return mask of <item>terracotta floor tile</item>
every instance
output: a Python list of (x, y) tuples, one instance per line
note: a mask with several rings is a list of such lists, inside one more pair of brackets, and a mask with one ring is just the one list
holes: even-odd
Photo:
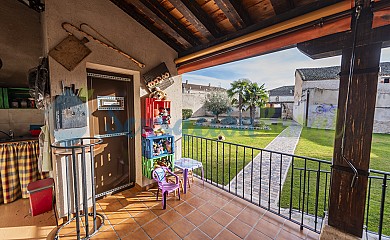
[(305, 238), (301, 238), (295, 235), (290, 233), (290, 232), (283, 230), (281, 230), (277, 237), (276, 238), (276, 239), (281, 240), (301, 240), (306, 238), (304, 237)]
[(211, 201), (209, 201), (210, 203), (219, 208), (221, 208), (226, 205), (229, 201), (226, 200), (221, 198), (218, 196)]
[(180, 200), (176, 197), (171, 197), (173, 198), (169, 198), (167, 201), (167, 205), (168, 205), (173, 208), (183, 203), (185, 201), (181, 200)]
[(222, 208), (222, 210), (228, 213), (234, 217), (235, 217), (244, 209), (241, 207), (236, 205), (231, 202), (229, 203)]
[(115, 225), (124, 221), (132, 217), (131, 216), (127, 211), (121, 210), (123, 211), (114, 212), (110, 212), (110, 214), (106, 216), (109, 221), (111, 225)]
[(167, 212), (160, 216), (161, 219), (169, 226), (170, 226), (182, 218), (183, 216), (179, 214), (179, 213), (172, 209), (171, 210)]
[(156, 240), (178, 240), (182, 239), (170, 228), (168, 228), (166, 229), (158, 235), (152, 239)]
[(206, 220), (199, 228), (201, 230), (209, 236), (209, 237), (213, 238), (224, 228), (220, 224), (215, 221), (211, 219)]
[(262, 216), (261, 214), (249, 208), (245, 208), (237, 217), (238, 219), (252, 227), (257, 224), (257, 223)]
[(185, 216), (189, 214), (190, 213), (195, 210), (195, 208), (185, 202), (184, 203), (180, 205), (175, 207), (174, 209), (178, 212), (183, 216)]
[(219, 210), (218, 208), (214, 206), (207, 203), (198, 208), (201, 212), (202, 211), (205, 215), (210, 216), (212, 215)]
[(241, 221), (237, 219), (234, 220), (234, 221), (227, 226), (227, 229), (231, 231), (240, 237), (243, 238), (247, 235), (252, 228), (246, 224)]
[(190, 234), (183, 239), (188, 240), (203, 240), (212, 239), (209, 237), (201, 231), (198, 229), (196, 229), (190, 233)]
[(223, 226), (225, 226), (229, 224), (233, 219), (235, 217), (233, 217), (224, 211), (222, 210), (220, 210), (213, 215), (212, 214), (212, 219), (213, 219), (217, 222)]
[(238, 240), (243, 239), (239, 237), (233, 233), (226, 229), (223, 230), (223, 231), (219, 233), (219, 235), (215, 238), (213, 239), (218, 240)]
[(126, 236), (120, 239), (123, 240), (147, 240), (151, 238), (146, 234), (142, 228), (139, 228), (139, 229), (135, 231), (130, 233)]
[(133, 203), (123, 207), (123, 209), (124, 209), (130, 213), (133, 217), (144, 211), (148, 210), (148, 207), (141, 202), (136, 202), (138, 203)]
[(305, 238), (308, 233), (310, 231), (306, 229), (300, 230), (300, 226), (299, 225), (289, 221), (285, 221), (284, 225), (283, 225), (282, 229), (301, 238)]
[(108, 230), (103, 232), (100, 232), (92, 237), (91, 239), (96, 240), (101, 240), (105, 239), (103, 240), (110, 239), (120, 239), (116, 233), (113, 229)]
[(134, 217), (135, 221), (141, 226), (149, 222), (157, 217), (152, 211), (148, 210), (140, 213), (135, 216)]
[(246, 240), (270, 240), (273, 239), (264, 234), (260, 232), (255, 229), (253, 229), (245, 239)]
[(171, 226), (172, 229), (182, 238), (183, 238), (191, 232), (195, 227), (194, 225), (185, 218), (183, 218), (181, 219)]
[(282, 227), (273, 224), (263, 219), (260, 219), (260, 220), (256, 226), (255, 225), (255, 229), (263, 233), (272, 238), (275, 238), (279, 232), (281, 228)]
[(186, 201), (187, 203), (196, 208), (198, 208), (207, 202), (201, 198), (200, 198), (196, 196)]
[(130, 233), (136, 230), (139, 226), (135, 221), (134, 219), (130, 218), (114, 226), (113, 226), (118, 235), (121, 237), (127, 236)]
[(186, 218), (196, 226), (200, 226), (208, 217), (201, 212), (201, 211), (196, 210), (186, 216)]
[(275, 225), (279, 226), (283, 226), (286, 221), (287, 220), (283, 218), (278, 216), (277, 215), (270, 212), (266, 212), (263, 216), (262, 219), (267, 221)]
[(162, 219), (157, 218), (156, 219), (148, 223), (142, 227), (147, 234), (153, 239), (154, 237), (169, 227), (161, 220)]
[(159, 216), (167, 212), (171, 209), (171, 207), (167, 205), (166, 208), (167, 209), (162, 209), (162, 206), (159, 204), (150, 208), (151, 211), (158, 216)]

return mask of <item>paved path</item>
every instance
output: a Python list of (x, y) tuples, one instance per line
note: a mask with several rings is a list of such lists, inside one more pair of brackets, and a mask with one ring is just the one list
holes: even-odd
[[(291, 157), (287, 156), (282, 157), (278, 154), (263, 151), (250, 162), (237, 175), (230, 183), (230, 188), (232, 192), (235, 192), (237, 187), (237, 194), (247, 199), (251, 199), (255, 202), (259, 202), (259, 198), (261, 197), (261, 205), (266, 206), (270, 205), (270, 207), (276, 209), (278, 204), (279, 193), (287, 174), (291, 161)], [(293, 154), (298, 143), (300, 135), (303, 127), (299, 125), (291, 125), (281, 132), (265, 149), (284, 153)], [(253, 164), (253, 176), (251, 179), (252, 166)], [(252, 198), (251, 197), (251, 187), (252, 191)]]

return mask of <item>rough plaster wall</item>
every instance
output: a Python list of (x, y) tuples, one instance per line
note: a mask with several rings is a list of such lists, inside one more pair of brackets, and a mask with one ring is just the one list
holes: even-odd
[(193, 113), (192, 117), (196, 117), (205, 116), (206, 112), (203, 106), (206, 98), (207, 93), (183, 93), (183, 99), (182, 103), (183, 105), (183, 109), (192, 109), (193, 111)]
[(299, 73), (296, 70), (295, 75), (295, 80), (294, 97), (293, 116), (293, 120), (294, 120), (299, 123), (299, 124), (304, 125), (304, 122), (305, 102), (302, 102), (302, 86), (303, 82), (301, 77)]
[(10, 130), (14, 131), (15, 136), (22, 136), (29, 135), (30, 126), (31, 124), (38, 125), (43, 125), (44, 121), (44, 114), (43, 110), (33, 109), (0, 109), (0, 130), (6, 131)]
[(269, 98), (269, 102), (293, 102), (294, 100), (294, 96), (270, 96)]
[[(310, 91), (310, 98), (308, 118), (308, 127), (324, 129), (335, 129), (337, 111), (328, 111), (332, 106), (337, 108), (339, 91), (338, 90), (339, 80), (327, 80), (325, 81), (309, 81), (303, 82), (302, 87), (304, 93), (308, 88)], [(379, 83), (378, 88), (375, 113), (374, 118), (374, 133), (390, 133), (390, 84)], [(306, 99), (304, 96), (298, 107), (297, 102), (294, 103), (294, 120), (304, 125)], [(316, 110), (320, 106), (325, 107), (325, 112), (320, 113)], [(302, 93), (296, 93), (297, 96)]]
[[(71, 72), (68, 71), (52, 58), (49, 58), (52, 96), (61, 94), (60, 81), (64, 81), (64, 85), (76, 84), (76, 88), (86, 88), (87, 84), (86, 79), (86, 63), (92, 63), (110, 66), (129, 70), (140, 71), (141, 75), (162, 62), (166, 63), (171, 73), (177, 74), (173, 60), (177, 57), (177, 53), (142, 26), (109, 1), (77, 0), (58, 1), (52, 0), (46, 0), (46, 10), (44, 13), (44, 30), (46, 41), (44, 48), (46, 52), (54, 47), (68, 35), (61, 27), (62, 22), (69, 22), (77, 26), (82, 23), (87, 23), (124, 51), (140, 61), (145, 62), (146, 66), (142, 71), (132, 62), (123, 56), (95, 42), (90, 42), (86, 44), (93, 52), (86, 58)], [(174, 98), (172, 111), (173, 119), (177, 119), (177, 125), (181, 125), (181, 79), (176, 79), (174, 84), (167, 92)], [(89, 136), (89, 128), (82, 128), (66, 130), (52, 131), (53, 136), (53, 140), (58, 140), (73, 137)], [(54, 159), (57, 189), (65, 189), (64, 174), (65, 159), (61, 159)], [(58, 204), (60, 210), (60, 215), (64, 215), (66, 211), (64, 201), (59, 201)], [(64, 193), (60, 191), (57, 198), (58, 200), (65, 199)], [(141, 158), (135, 160), (138, 168), (141, 163)], [(144, 185), (139, 179), (143, 179), (137, 176), (137, 184)], [(50, 122), (53, 124), (52, 114), (50, 114)], [(141, 90), (141, 96), (147, 92)], [(81, 40), (81, 35), (75, 35)], [(134, 107), (140, 111), (140, 107)], [(136, 174), (139, 175), (138, 169)]]
[(42, 53), (41, 26), (40, 21), (40, 14), (24, 5), (20, 2), (12, 0), (2, 0), (0, 10), (0, 56), (3, 62), (3, 66), (0, 72), (0, 83), (2, 87), (28, 87), (27, 74), (29, 69), (36, 67), (39, 63), (39, 58)]

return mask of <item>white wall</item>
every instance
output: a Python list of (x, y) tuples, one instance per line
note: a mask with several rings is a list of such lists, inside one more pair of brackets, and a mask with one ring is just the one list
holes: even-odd
[[(307, 91), (310, 90), (308, 118), (308, 127), (324, 129), (335, 129), (337, 110), (339, 89), (339, 80), (302, 81), (300, 75), (296, 73), (295, 83), (294, 106), (294, 113), (293, 111), (294, 120), (303, 125), (305, 124)], [(374, 121), (374, 133), (390, 133), (390, 84), (386, 83), (378, 83), (378, 88)], [(317, 110), (321, 107), (325, 107), (325, 113)], [(335, 111), (326, 111), (331, 108), (336, 108)]]
[[(136, 99), (134, 99), (136, 116), (136, 127), (140, 131), (141, 113), (140, 99), (147, 96), (139, 76), (156, 66), (162, 62), (166, 63), (171, 73), (177, 74), (173, 60), (177, 57), (177, 53), (154, 35), (109, 1), (77, 0), (58, 1), (54, 0), (45, 0), (46, 10), (44, 14), (44, 36), (45, 44), (44, 48), (46, 53), (64, 39), (68, 35), (61, 27), (62, 22), (69, 22), (77, 26), (82, 23), (87, 23), (124, 51), (140, 61), (146, 64), (145, 68), (141, 69), (128, 59), (121, 55), (93, 41), (86, 44), (92, 51), (71, 73), (53, 59), (49, 58), (52, 97), (61, 94), (60, 82), (64, 81), (64, 85), (76, 84), (76, 88), (87, 88), (86, 67), (136, 76), (134, 82)], [(175, 77), (175, 84), (165, 91), (172, 100), (171, 121), (176, 130), (172, 130), (178, 140), (181, 136), (181, 77)], [(66, 213), (65, 191), (65, 175), (64, 171), (65, 163), (64, 159), (55, 158), (53, 166), (57, 187), (57, 206), (59, 207), (61, 216)], [(89, 127), (75, 129), (52, 131), (53, 141), (73, 137), (89, 136)], [(141, 165), (141, 154), (140, 133), (136, 137), (135, 155), (136, 165), (136, 183), (141, 186), (145, 184), (142, 178)], [(53, 120), (51, 116), (51, 126), (53, 126)], [(176, 156), (181, 156), (179, 151)], [(76, 34), (79, 39), (83, 38)]]

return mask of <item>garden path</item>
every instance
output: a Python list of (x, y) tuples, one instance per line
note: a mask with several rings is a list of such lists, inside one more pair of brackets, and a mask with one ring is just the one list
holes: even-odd
[[(277, 210), (278, 206), (279, 195), (288, 172), (292, 158), (289, 156), (285, 156), (281, 157), (280, 154), (264, 151), (259, 154), (251, 161), (237, 175), (226, 187), (230, 187), (231, 191), (236, 193), (240, 196), (252, 201), (255, 203), (261, 201), (261, 205), (265, 207), (269, 206), (272, 209)], [(302, 126), (298, 125), (291, 125), (285, 129), (270, 143), (264, 148), (267, 150), (289, 154), (293, 154), (298, 143), (302, 129)]]

